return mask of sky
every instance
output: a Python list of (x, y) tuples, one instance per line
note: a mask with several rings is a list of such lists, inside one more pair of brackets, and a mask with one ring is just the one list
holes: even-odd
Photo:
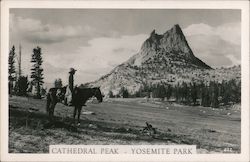
[(47, 83), (53, 83), (55, 79), (61, 78), (64, 84), (67, 84), (68, 78), (68, 72), (71, 67), (77, 69), (75, 77), (75, 84), (79, 84), (93, 81), (110, 72), (113, 68), (127, 60), (139, 51), (143, 42), (148, 38), (150, 33), (155, 29), (157, 34), (162, 34), (171, 28), (174, 24), (179, 24), (195, 56), (214, 68), (223, 66), (226, 67), (240, 64), (241, 58), (241, 53), (240, 49), (241, 41), (241, 15), (240, 10), (210, 9), (205, 10), (171, 9), (10, 9), (10, 48), (15, 45), (18, 54), (20, 44), (22, 51), (22, 71), (24, 75), (30, 75), (30, 69), (32, 65), (30, 62), (33, 48), (38, 46), (42, 48), (43, 65), (45, 81)]

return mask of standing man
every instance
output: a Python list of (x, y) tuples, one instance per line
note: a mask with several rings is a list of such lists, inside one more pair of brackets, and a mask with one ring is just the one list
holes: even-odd
[(66, 100), (67, 105), (71, 106), (72, 104), (73, 95), (74, 81), (74, 75), (77, 70), (73, 69), (75, 68), (70, 68), (69, 75), (68, 86), (67, 91), (65, 96), (67, 97)]

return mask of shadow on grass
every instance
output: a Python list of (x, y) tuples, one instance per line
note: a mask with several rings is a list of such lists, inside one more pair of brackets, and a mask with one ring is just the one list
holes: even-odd
[[(73, 124), (74, 123), (73, 119), (69, 118), (65, 118), (63, 119), (59, 117), (54, 117), (53, 122), (49, 122), (48, 116), (46, 114), (39, 112), (30, 112), (26, 110), (22, 110), (17, 108), (13, 108), (10, 105), (10, 112), (9, 110), (10, 116), (10, 127), (15, 128), (13, 129), (23, 127), (34, 129), (51, 129), (62, 128), (70, 132), (84, 132), (89, 131), (86, 133), (95, 135), (97, 134), (101, 136), (106, 136), (104, 137), (110, 136), (109, 133), (113, 133), (112, 138), (116, 139), (133, 140), (141, 140), (150, 142), (155, 141), (169, 142), (169, 141), (180, 144), (194, 144), (194, 143), (198, 144), (198, 142), (193, 140), (188, 139), (186, 136), (179, 136), (174, 134), (158, 132), (154, 135), (150, 135), (143, 133), (141, 129), (136, 128), (132, 128), (114, 124), (111, 125), (108, 123), (97, 121), (81, 120), (82, 125), (78, 127)], [(90, 125), (94, 125), (96, 127), (90, 127)]]
[(22, 110), (15, 108), (17, 107), (13, 108), (10, 105), (9, 115), (9, 119), (10, 127), (14, 128), (18, 128), (22, 127), (34, 129), (48, 129), (59, 128), (63, 128), (71, 132), (77, 132), (77, 126), (76, 128), (73, 124), (72, 126), (73, 120), (67, 119), (68, 120), (63, 119), (65, 120), (60, 119), (62, 118), (56, 117), (52, 120), (54, 121), (50, 121), (47, 115), (48, 114), (46, 114), (39, 112), (31, 112), (26, 110)]

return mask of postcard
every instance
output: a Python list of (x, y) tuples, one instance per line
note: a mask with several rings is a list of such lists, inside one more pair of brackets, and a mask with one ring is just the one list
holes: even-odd
[(41, 1), (24, 0), (20, 1), (1, 1), (1, 161), (205, 161), (249, 161), (249, 1), (243, 1), (59, 1)]

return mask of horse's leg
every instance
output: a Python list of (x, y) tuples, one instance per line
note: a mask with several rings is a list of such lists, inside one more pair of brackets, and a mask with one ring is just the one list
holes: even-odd
[(82, 106), (79, 106), (77, 110), (78, 110), (78, 123), (80, 126), (80, 118)]
[(75, 106), (74, 109), (73, 117), (74, 121), (75, 124), (75, 118), (77, 110), (77, 106)]
[(53, 121), (54, 117), (54, 111), (56, 104), (56, 102), (52, 101), (50, 105), (49, 116), (50, 120)]
[(53, 106), (53, 102), (54, 102), (52, 94), (49, 92), (47, 96), (46, 110), (48, 115), (49, 121), (52, 122), (53, 120), (53, 111), (54, 107)]
[(56, 104), (57, 103), (53, 103), (52, 108), (52, 116), (54, 116), (54, 112)]
[(49, 115), (50, 108), (51, 104), (51, 100), (50, 95), (52, 94), (48, 93), (47, 97), (46, 110), (47, 114)]
[(53, 119), (52, 111), (53, 107), (52, 103), (51, 102), (49, 109), (49, 113), (48, 111), (49, 115), (48, 113), (49, 117), (49, 120), (52, 121)]

